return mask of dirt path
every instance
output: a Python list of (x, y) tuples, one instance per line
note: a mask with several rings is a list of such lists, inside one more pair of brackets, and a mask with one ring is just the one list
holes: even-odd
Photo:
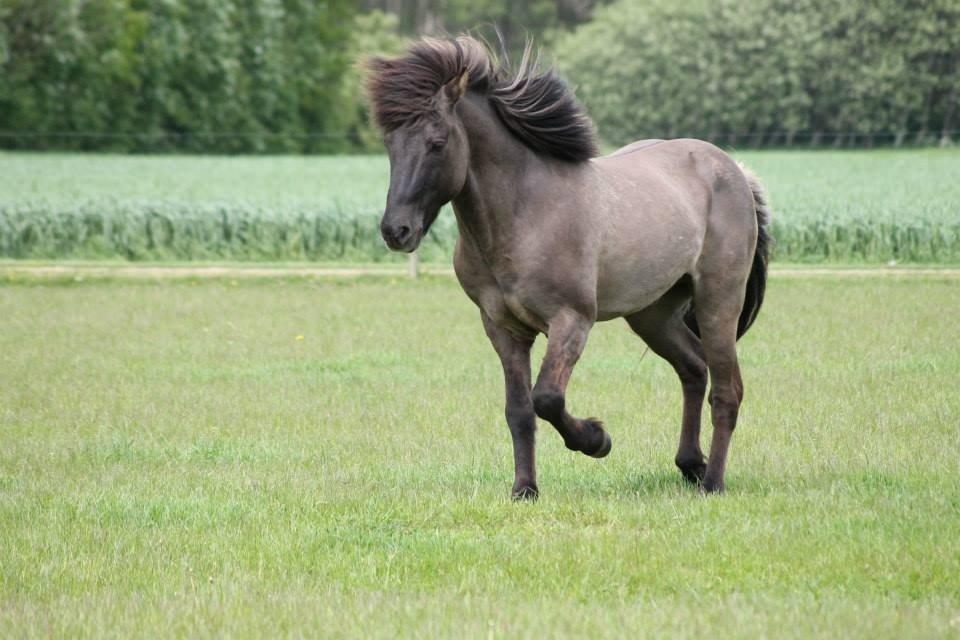
[[(110, 266), (80, 265), (20, 265), (9, 263), (0, 265), (0, 274), (30, 277), (73, 277), (136, 279), (224, 278), (317, 277), (354, 277), (370, 275), (377, 276), (406, 276), (406, 268), (386, 267), (308, 267), (206, 266), (126, 265)], [(453, 273), (450, 269), (437, 268), (433, 269), (422, 269), (421, 273)]]
[[(303, 277), (308, 278), (327, 278), (373, 276), (408, 277), (406, 265), (375, 267), (343, 267), (200, 265), (195, 266), (159, 265), (34, 264), (0, 263), (0, 278), (61, 278), (96, 279), (105, 278), (130, 279), (241, 278)], [(892, 267), (857, 268), (771, 267), (771, 278), (811, 277), (939, 277), (960, 279), (960, 268), (914, 268)], [(421, 266), (421, 274), (449, 276), (454, 273), (449, 266)]]

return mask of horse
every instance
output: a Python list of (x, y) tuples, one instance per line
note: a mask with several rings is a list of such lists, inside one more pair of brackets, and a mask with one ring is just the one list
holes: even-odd
[[(375, 57), (368, 60), (367, 93), (374, 122), (382, 132), (390, 163), (390, 181), (379, 231), (390, 250), (413, 253), (445, 204), (452, 203), (459, 233), (452, 263), (462, 289), (479, 309), (483, 327), (501, 362), (505, 381), (505, 416), (512, 438), (515, 471), (512, 498), (535, 499), (539, 496), (535, 460), (536, 417), (552, 423), (568, 448), (599, 459), (609, 454), (612, 442), (603, 424), (595, 418), (579, 418), (569, 414), (564, 394), (594, 323), (622, 317), (651, 350), (671, 364), (680, 380), (683, 396), (682, 424), (675, 463), (685, 479), (708, 493), (723, 491), (726, 460), (744, 391), (735, 344), (752, 325), (763, 302), (768, 265), (770, 211), (761, 181), (718, 147), (695, 139), (642, 140), (600, 158), (593, 123), (553, 67), (543, 68), (528, 45), (515, 71), (501, 61), (488, 45), (466, 34), (453, 38), (420, 39), (397, 57)], [(708, 459), (700, 448), (700, 422), (709, 373), (713, 433)], [(531, 380), (530, 348), (540, 333), (547, 335), (547, 349), (534, 385)]]

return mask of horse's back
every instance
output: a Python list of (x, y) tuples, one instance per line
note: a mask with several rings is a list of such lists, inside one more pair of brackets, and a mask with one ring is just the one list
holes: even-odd
[[(711, 181), (718, 173), (724, 174), (730, 171), (740, 174), (735, 160), (726, 152), (707, 141), (689, 138), (669, 139), (671, 140), (653, 139), (638, 140), (594, 160), (601, 167), (618, 167), (638, 173), (655, 171), (665, 168), (670, 169), (674, 178), (700, 177)], [(690, 170), (689, 176), (675, 170), (678, 168)]]
[(725, 215), (731, 215), (753, 221), (752, 197), (749, 183), (741, 167), (728, 153), (708, 142), (695, 139), (664, 140), (652, 139), (636, 141), (608, 155), (594, 160), (595, 165), (606, 177), (605, 182), (622, 198), (635, 195), (641, 203), (656, 203), (668, 210), (680, 208), (697, 218), (717, 209), (714, 204), (718, 197), (729, 202), (731, 211), (720, 211)]
[(606, 157), (612, 157), (624, 155), (632, 153), (666, 141), (662, 139), (645, 139), (643, 140), (638, 140), (616, 150)]

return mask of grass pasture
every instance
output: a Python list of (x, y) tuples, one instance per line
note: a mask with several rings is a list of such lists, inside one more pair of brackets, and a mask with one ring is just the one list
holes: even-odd
[(451, 278), (323, 280), (299, 278), (132, 281), (18, 278), (0, 284), (0, 637), (312, 636), (343, 637), (602, 637), (955, 638), (960, 634), (960, 397), (954, 389), (960, 354), (960, 286), (940, 276), (868, 277), (773, 278), (760, 320), (740, 344), (747, 396), (731, 454), (725, 496), (705, 498), (683, 485), (671, 464), (679, 423), (680, 391), (672, 373), (617, 321), (597, 327), (571, 383), (571, 408), (606, 420), (614, 440), (613, 453), (602, 462), (568, 452), (548, 424), (539, 429), (540, 502), (516, 505), (507, 500), (512, 476), (509, 436), (502, 420), (502, 374), (473, 309)]
[[(0, 153), (0, 257), (21, 259), (234, 260), (315, 260), (394, 261), (402, 259), (384, 251), (377, 226), (387, 187), (388, 165), (384, 156), (288, 157), (213, 157)], [(927, 149), (923, 150), (744, 152), (734, 154), (761, 175), (772, 196), (777, 259), (791, 262), (881, 263), (886, 261), (960, 264), (960, 149)], [(440, 217), (421, 250), (424, 260), (448, 261), (457, 232), (453, 217), (448, 211)]]

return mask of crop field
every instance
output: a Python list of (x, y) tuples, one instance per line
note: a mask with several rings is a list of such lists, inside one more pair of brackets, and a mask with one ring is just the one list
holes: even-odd
[[(0, 153), (0, 257), (151, 260), (397, 261), (403, 258), (386, 253), (376, 228), (388, 181), (388, 163), (384, 156), (267, 157), (100, 156), (57, 154)], [(923, 150), (746, 152), (734, 154), (758, 172), (769, 189), (775, 213), (776, 260), (793, 262), (866, 263), (906, 262), (958, 264), (960, 255), (960, 149)], [(440, 217), (420, 252), (425, 261), (448, 261), (457, 232), (453, 217), (448, 211)]]
[[(892, 277), (773, 277), (760, 319), (740, 345), (747, 397), (732, 447), (725, 495), (705, 497), (683, 483), (671, 462), (679, 430), (680, 390), (674, 374), (619, 322), (598, 325), (570, 385), (571, 409), (606, 420), (615, 446), (604, 461), (569, 452), (548, 424), (538, 434), (541, 500), (513, 504), (510, 438), (502, 417), (502, 377), (475, 310), (451, 278), (322, 280), (309, 278), (121, 281), (0, 278), (0, 637), (302, 637), (604, 637), (955, 638), (960, 631), (960, 397), (954, 385), (960, 361), (960, 286), (944, 275)], [(310, 160), (291, 162), (299, 179), (334, 180)], [(283, 185), (265, 181), (246, 187), (286, 197)], [(223, 185), (196, 183), (184, 190), (216, 196)], [(124, 179), (105, 175), (123, 197)]]

